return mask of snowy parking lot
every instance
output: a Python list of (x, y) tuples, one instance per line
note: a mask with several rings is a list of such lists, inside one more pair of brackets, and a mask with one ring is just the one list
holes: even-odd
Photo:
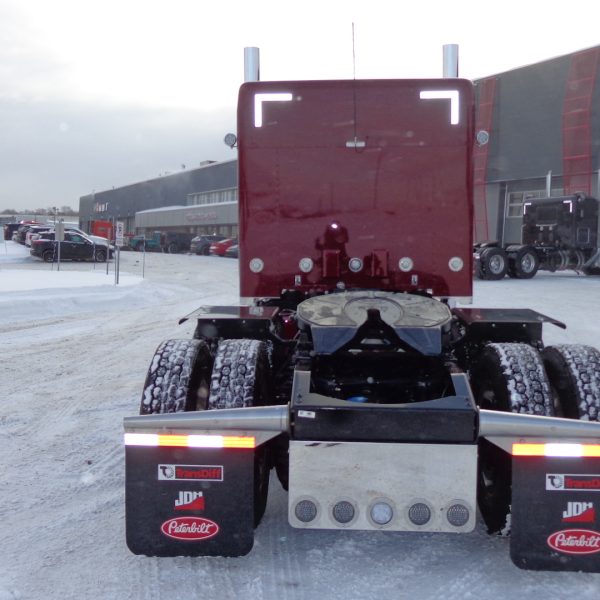
[[(137, 413), (146, 371), (157, 345), (166, 338), (191, 338), (195, 323), (177, 324), (177, 320), (203, 304), (236, 304), (238, 260), (201, 256), (122, 252), (120, 283), (115, 286), (113, 265), (82, 263), (64, 263), (60, 269), (32, 258), (24, 248), (10, 241), (0, 247), (0, 332), (2, 341), (0, 435), (1, 515), (0, 600), (17, 599), (253, 599), (276, 600), (309, 599), (427, 599), (432, 598), (597, 600), (600, 594), (600, 574), (532, 572), (518, 570), (510, 561), (508, 539), (488, 536), (480, 521), (473, 534), (414, 534), (294, 530), (287, 523), (287, 496), (273, 477), (266, 514), (256, 533), (254, 550), (243, 558), (149, 558), (131, 555), (124, 542), (124, 454), (122, 442), (122, 418)], [(574, 273), (539, 274), (532, 280), (477, 281), (473, 298), (475, 306), (532, 308), (567, 323), (567, 331), (545, 324), (545, 343), (574, 342), (600, 346), (600, 278), (588, 278)]]

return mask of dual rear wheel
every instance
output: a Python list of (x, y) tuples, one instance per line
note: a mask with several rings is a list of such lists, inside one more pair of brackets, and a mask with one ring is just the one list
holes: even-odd
[[(146, 379), (139, 414), (152, 414), (260, 406), (268, 403), (270, 395), (269, 369), (266, 345), (263, 341), (243, 339), (221, 340), (213, 357), (207, 343), (201, 340), (166, 340), (158, 348), (152, 360)], [(254, 468), (254, 525), (258, 526), (266, 508), (271, 460), (267, 445), (262, 445), (255, 449)]]
[(490, 280), (499, 280), (508, 274), (510, 278), (528, 279), (534, 277), (538, 270), (540, 265), (539, 258), (535, 250), (529, 246), (511, 246), (507, 247), (506, 252), (503, 248), (491, 246), (483, 249), (480, 253), (479, 275), (481, 279)]
[[(594, 348), (580, 345), (560, 345), (547, 347), (540, 353), (534, 348), (526, 344), (516, 343), (487, 344), (471, 371), (471, 380), (476, 402), (480, 408), (509, 412), (547, 416), (563, 416), (568, 418), (599, 421), (600, 399), (600, 352)], [(482, 516), (490, 533), (508, 533), (511, 496), (511, 456), (487, 440), (483, 439), (479, 443), (478, 505)]]

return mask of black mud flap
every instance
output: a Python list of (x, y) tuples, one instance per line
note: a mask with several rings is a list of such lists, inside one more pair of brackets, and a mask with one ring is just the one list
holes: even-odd
[(513, 458), (511, 549), (511, 557), (515, 565), (521, 568), (537, 570), (600, 572), (600, 458), (555, 458), (526, 456)]
[(254, 449), (212, 449), (126, 446), (126, 532), (127, 544), (132, 553), (150, 556), (240, 556), (248, 553), (253, 547), (254, 525), (253, 497)]

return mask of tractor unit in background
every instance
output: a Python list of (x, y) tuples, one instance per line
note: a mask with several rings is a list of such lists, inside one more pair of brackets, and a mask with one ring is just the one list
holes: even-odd
[(512, 278), (531, 279), (539, 270), (554, 271), (574, 270), (589, 275), (600, 275), (600, 251), (598, 242), (600, 229), (599, 210), (599, 200), (578, 193), (571, 196), (540, 198), (531, 198), (524, 202), (521, 244), (502, 245), (497, 242), (478, 243), (474, 247), (475, 272), (479, 279), (498, 280), (507, 275)]
[(469, 80), (449, 79), (249, 82), (241, 86), (238, 103), (240, 306), (204, 306), (185, 318), (197, 320), (193, 339), (167, 340), (158, 347), (146, 377), (139, 414), (125, 419), (127, 544), (133, 553), (151, 556), (238, 556), (248, 553), (266, 505), (271, 470), (289, 494), (288, 521), (295, 528), (467, 534), (475, 528), (478, 508), (490, 532), (506, 532), (510, 524), (512, 560), (523, 569), (600, 571), (600, 351), (583, 345), (543, 346), (542, 325), (565, 326), (533, 310), (456, 308), (456, 300), (466, 305), (472, 295), (474, 93)]

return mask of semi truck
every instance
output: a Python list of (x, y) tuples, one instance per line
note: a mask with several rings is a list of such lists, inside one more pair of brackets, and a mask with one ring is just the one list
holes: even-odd
[(240, 88), (238, 102), (240, 304), (236, 306), (203, 306), (180, 320), (196, 322), (192, 339), (169, 339), (160, 344), (149, 366), (137, 415), (124, 418), (127, 546), (134, 554), (150, 556), (240, 556), (249, 553), (267, 504), (269, 485), (279, 483), (288, 493), (287, 520), (295, 529), (468, 534), (483, 520), (490, 533), (511, 533), (511, 559), (522, 569), (600, 571), (600, 526), (595, 512), (600, 500), (600, 351), (586, 345), (544, 345), (542, 326), (566, 327), (556, 319), (525, 308), (481, 309), (468, 306), (473, 294), (472, 268), (474, 100), (473, 83), (462, 78), (436, 79), (245, 82)]
[(475, 272), (480, 279), (499, 280), (507, 275), (512, 278), (531, 279), (539, 270), (554, 271), (574, 270), (589, 275), (600, 275), (599, 222), (599, 201), (582, 193), (577, 193), (570, 196), (539, 198), (530, 198), (523, 203), (522, 239), (520, 244), (512, 244), (504, 245), (497, 242), (480, 243), (474, 246)]

